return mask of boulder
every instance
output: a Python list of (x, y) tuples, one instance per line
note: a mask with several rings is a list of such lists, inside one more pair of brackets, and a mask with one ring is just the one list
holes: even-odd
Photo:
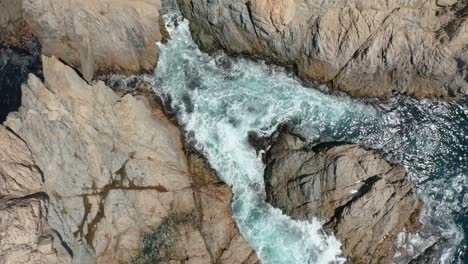
[(164, 24), (160, 15), (161, 5), (160, 0), (137, 0), (131, 1), (115, 0), (0, 0), (0, 6), (8, 6), (1, 12), (6, 12), (13, 20), (20, 16), (27, 23), (42, 45), (44, 55), (57, 57), (79, 71), (88, 82), (97, 74), (110, 72), (132, 74), (152, 72), (156, 66), (158, 55), (156, 42), (162, 40), (165, 33)]
[(244, 0), (238, 1), (178, 0), (185, 17), (190, 20), (193, 36), (204, 50), (211, 51), (223, 49), (230, 53), (239, 54), (262, 59), (283, 65), (293, 65), (301, 78), (327, 84), (337, 89), (359, 97), (386, 97), (395, 91), (420, 98), (433, 97), (461, 97), (468, 94), (468, 45), (468, 4), (466, 0), (451, 1), (421, 0), (375, 1), (355, 0), (343, 1), (255, 0)]
[(343, 253), (351, 263), (392, 263), (398, 249), (395, 244), (400, 232), (416, 232), (420, 228), (419, 217), (423, 204), (418, 197), (403, 167), (388, 163), (378, 151), (366, 149), (358, 145), (342, 144), (334, 144), (308, 149), (300, 138), (289, 134), (281, 134), (269, 152), (265, 178), (267, 189), (268, 202), (296, 219), (309, 220), (316, 217), (323, 221), (325, 230), (336, 235), (342, 243)]

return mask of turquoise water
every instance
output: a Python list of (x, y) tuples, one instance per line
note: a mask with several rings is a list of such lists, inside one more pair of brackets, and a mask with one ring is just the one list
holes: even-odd
[[(167, 26), (172, 38), (166, 45), (160, 44), (160, 58), (154, 80), (155, 89), (184, 127), (188, 138), (195, 147), (204, 153), (222, 180), (231, 186), (235, 195), (233, 206), (234, 217), (243, 235), (256, 251), (263, 263), (339, 263), (344, 261), (340, 256), (340, 243), (335, 237), (324, 235), (319, 220), (311, 219), (307, 222), (294, 221), (264, 202), (265, 196), (263, 176), (264, 164), (248, 141), (248, 134), (252, 132), (267, 136), (271, 134), (281, 125), (286, 124), (304, 136), (312, 143), (332, 141), (347, 141), (361, 143), (383, 151), (389, 159), (405, 165), (423, 197), (428, 201), (428, 208), (440, 208), (429, 212), (440, 219), (441, 223), (461, 234), (466, 219), (468, 170), (468, 106), (464, 104), (454, 104), (435, 102), (421, 102), (396, 98), (385, 104), (377, 102), (361, 102), (345, 97), (332, 96), (304, 86), (300, 81), (283, 69), (243, 59), (233, 59), (224, 55), (210, 56), (199, 51), (190, 36), (188, 24), (177, 15), (166, 15)], [(451, 257), (456, 252), (446, 251)], [(459, 252), (463, 251), (463, 247), (458, 247)]]

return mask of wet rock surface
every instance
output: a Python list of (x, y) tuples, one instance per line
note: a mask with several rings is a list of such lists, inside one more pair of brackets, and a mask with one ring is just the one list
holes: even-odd
[[(192, 259), (187, 263), (215, 263), (220, 259), (226, 259), (226, 263), (235, 263), (241, 255), (247, 260), (256, 258), (255, 254), (241, 236), (232, 219), (230, 208), (231, 194), (229, 188), (218, 182), (214, 173), (187, 160), (178, 128), (167, 119), (162, 111), (144, 97), (127, 94), (121, 97), (100, 81), (91, 86), (73, 70), (55, 58), (43, 56), (44, 82), (32, 74), (23, 88), (22, 106), (18, 112), (10, 114), (0, 131), (2, 163), (0, 197), (8, 200), (11, 205), (2, 208), (2, 235), (0, 243), (12, 244), (7, 237), (21, 237), (33, 232), (35, 236), (24, 242), (23, 238), (16, 243), (20, 249), (5, 246), (1, 256), (16, 261), (18, 253), (26, 259), (32, 258), (40, 245), (46, 257), (56, 257), (55, 262), (48, 262), (44, 259), (41, 263), (115, 263), (130, 262), (136, 259), (143, 263), (154, 263), (137, 257), (147, 246), (147, 236), (167, 226), (179, 226), (187, 216), (196, 220), (182, 233), (171, 233), (170, 239), (176, 247), (162, 255), (166, 259), (185, 261)], [(29, 206), (30, 217), (19, 218), (22, 226), (38, 226), (33, 231), (12, 229), (7, 223), (12, 221), (13, 213), (20, 212), (15, 207)], [(216, 183), (205, 187), (196, 179), (211, 176)], [(49, 237), (51, 231), (56, 238), (43, 243), (41, 237)], [(23, 197), (39, 193), (43, 194), (31, 201)]]
[[(433, 261), (439, 259), (441, 251), (436, 250), (431, 253), (430, 244), (443, 247), (444, 239), (435, 235), (435, 228), (431, 231), (427, 227), (421, 228), (420, 215), (423, 205), (414, 190), (403, 167), (388, 163), (379, 152), (366, 149), (358, 145), (346, 144), (323, 144), (310, 149), (299, 137), (284, 133), (278, 136), (267, 155), (267, 164), (265, 175), (267, 190), (267, 199), (272, 205), (281, 209), (286, 213), (296, 219), (307, 220), (317, 217), (323, 221), (325, 230), (335, 234), (342, 243), (343, 253), (351, 263), (392, 263), (395, 259), (400, 263), (420, 263), (427, 255)], [(413, 245), (412, 252), (404, 241), (409, 242), (418, 240), (409, 238), (430, 239), (422, 243), (424, 246)]]
[(279, 1), (247, 0), (233, 2), (228, 0), (215, 1), (199, 0), (178, 0), (183, 13), (190, 21), (193, 35), (203, 49), (210, 51), (224, 49), (230, 53), (250, 56), (280, 64), (294, 66), (301, 78), (328, 84), (337, 89), (358, 97), (385, 97), (396, 91), (420, 98), (433, 97), (462, 97), (468, 94), (467, 49), (468, 12), (466, 0), (450, 1), (363, 1), (359, 0), (343, 1), (324, 1), (320, 0), (308, 1), (284, 0)]

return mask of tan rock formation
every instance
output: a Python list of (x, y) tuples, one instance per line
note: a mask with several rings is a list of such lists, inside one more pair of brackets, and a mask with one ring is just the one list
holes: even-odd
[(247, 55), (281, 64), (294, 66), (302, 78), (328, 84), (353, 96), (368, 97), (384, 97), (390, 95), (393, 90), (420, 98), (427, 97), (445, 97), (462, 96), (468, 94), (468, 4), (467, 0), (449, 1), (423, 0), (373, 1), (361, 0), (333, 1), (313, 0), (309, 1), (293, 0), (246, 0), (238, 1), (178, 0), (184, 15), (190, 20), (194, 37), (205, 50), (213, 50), (221, 48), (231, 53)]
[(145, 247), (134, 263), (193, 263), (256, 264), (260, 263), (258, 258), (250, 246), (241, 236), (232, 217), (231, 204), (232, 194), (229, 188), (219, 181), (215, 173), (203, 159), (195, 152), (188, 153), (189, 166), (192, 176), (196, 209), (192, 214), (179, 214), (171, 216), (160, 226), (156, 232), (145, 237)]
[(46, 222), (47, 208), (47, 196), (44, 194), (36, 194), (31, 196), (16, 198), (8, 198), (4, 197), (0, 199), (0, 263), (7, 264), (15, 264), (19, 263), (30, 264), (44, 263), (57, 264), (71, 263), (71, 258), (61, 245), (57, 235), (50, 230)]
[(9, 1), (5, 0), (0, 0), (0, 44), (5, 44), (16, 47), (20, 48), (24, 48), (34, 37), (32, 30), (23, 18), (22, 15), (22, 2), (18, 0), (13, 0)]
[(15, 0), (13, 1), (0, 1), (0, 27), (4, 28), (8, 26), (10, 22), (11, 23), (21, 18), (22, 17), (21, 10), (21, 1), (17, 1)]
[(46, 222), (48, 197), (42, 192), (43, 188), (41, 176), (41, 172), (35, 164), (28, 148), (24, 142), (5, 127), (0, 126), (0, 263), (9, 264), (23, 263), (27, 264), (44, 263), (70, 263), (71, 259), (66, 252), (60, 245), (60, 240), (49, 228)]
[(6, 128), (0, 125), (0, 196), (21, 197), (43, 191), (41, 172), (37, 166), (36, 166), (26, 143)]
[(419, 214), (423, 205), (415, 193), (403, 167), (390, 164), (376, 151), (368, 150), (356, 145), (339, 145), (312, 151), (305, 150), (303, 141), (296, 137), (288, 134), (281, 134), (272, 148), (266, 175), (268, 201), (275, 206), (282, 209), (289, 215), (297, 219), (308, 220), (316, 216), (325, 222), (325, 229), (334, 233), (342, 243), (343, 253), (351, 263), (392, 263), (396, 252), (395, 242), (398, 234), (404, 230), (409, 231), (416, 231), (419, 227)]
[[(131, 1), (115, 0), (0, 0), (0, 32), (20, 32), (25, 30), (12, 30), (15, 28), (30, 27), (39, 40), (43, 47), (43, 53), (50, 56), (56, 56), (82, 73), (85, 79), (90, 81), (96, 72), (135, 73), (152, 72), (156, 66), (158, 55), (156, 42), (162, 40), (165, 33), (164, 24), (160, 15), (161, 5), (160, 0), (137, 0)], [(7, 29), (1, 31), (2, 27)]]
[(212, 263), (219, 263), (232, 264), (236, 263), (249, 264), (260, 264), (259, 260), (250, 246), (242, 237), (232, 217), (232, 211), (231, 204), (233, 195), (229, 187), (222, 183), (217, 176), (215, 171), (211, 169), (205, 160), (195, 153), (189, 153), (189, 164), (195, 191), (198, 211), (201, 212), (201, 221), (200, 230), (203, 235), (208, 250), (211, 256)]
[[(183, 254), (184, 258), (198, 259), (198, 263), (215, 263), (215, 259), (226, 258), (226, 263), (239, 260), (239, 256), (254, 258), (255, 254), (242, 238), (232, 219), (230, 208), (231, 194), (228, 188), (218, 183), (215, 187), (200, 188), (193, 182), (178, 128), (167, 119), (162, 111), (152, 106), (146, 98), (127, 95), (120, 97), (102, 82), (90, 85), (71, 68), (65, 65), (57, 59), (43, 56), (44, 83), (32, 74), (23, 88), (22, 106), (18, 113), (11, 113), (0, 132), (0, 140), (6, 144), (0, 147), (2, 167), (0, 178), (6, 187), (0, 189), (2, 195), (26, 195), (43, 191), (50, 198), (42, 200), (40, 209), (43, 213), (30, 216), (24, 226), (47, 221), (48, 225), (59, 234), (65, 246), (73, 255), (72, 263), (119, 263), (133, 261), (144, 247), (143, 241), (146, 235), (152, 233), (175, 216), (196, 216), (200, 221), (200, 225), (193, 226), (181, 235), (173, 238), (178, 250), (170, 254)], [(5, 237), (24, 236), (26, 231), (7, 229)], [(27, 242), (28, 248), (35, 248), (43, 242)], [(191, 241), (207, 241), (199, 244), (184, 242), (186, 237)], [(61, 256), (60, 261), (69, 262), (70, 256)], [(30, 252), (22, 250), (21, 255), (32, 257)], [(14, 253), (6, 248), (5, 252), (8, 256)], [(43, 237), (38, 230), (36, 237)], [(202, 175), (206, 169), (196, 173)], [(8, 215), (5, 221), (12, 221)], [(44, 210), (48, 205), (48, 215)], [(0, 239), (0, 244), (7, 240)]]

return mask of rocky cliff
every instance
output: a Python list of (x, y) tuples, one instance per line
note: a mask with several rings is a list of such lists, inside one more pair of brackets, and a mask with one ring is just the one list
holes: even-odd
[[(0, 126), (0, 263), (260, 263), (255, 253), (242, 237), (232, 218), (230, 189), (220, 181), (204, 159), (183, 142), (180, 130), (168, 118), (151, 96), (136, 96), (129, 90), (117, 93), (95, 77), (100, 74), (152, 72), (158, 59), (156, 41), (169, 40), (160, 15), (160, 0), (85, 0), (0, 0), (0, 58), (10, 71), (1, 73), (2, 89), (8, 87), (16, 95), (4, 112), (15, 110), (21, 100), (21, 107)], [(466, 10), (462, 2), (446, 1), (429, 2), (413, 1), (366, 3), (362, 1), (329, 2), (273, 1), (227, 1), (179, 0), (185, 14), (192, 22), (192, 29), (203, 47), (210, 50), (223, 48), (233, 53), (249, 55), (296, 67), (303, 78), (329, 83), (342, 90), (358, 96), (385, 96), (394, 90), (421, 97), (438, 96), (456, 96), (466, 93)], [(333, 232), (343, 241), (345, 254), (354, 262), (388, 262), (396, 255), (395, 240), (403, 231), (418, 230), (419, 212), (422, 206), (402, 168), (388, 163), (377, 153), (352, 144), (310, 151), (298, 138), (285, 136), (272, 148), (266, 174), (269, 202), (298, 219), (322, 218), (328, 231)], [(152, 93), (148, 86), (141, 86), (138, 94)]]
[(57, 57), (79, 71), (87, 81), (92, 80), (96, 73), (133, 73), (152, 72), (156, 66), (158, 55), (156, 42), (165, 39), (167, 35), (162, 18), (159, 13), (161, 6), (160, 0), (138, 0), (134, 1), (116, 0), (88, 0), (84, 1), (74, 0), (59, 1), (55, 0), (0, 0), (1, 9), (0, 30), (1, 34), (15, 38), (21, 37), (19, 26), (25, 26), (38, 38), (43, 47), (43, 51), (45, 55)]
[[(255, 254), (241, 236), (232, 219), (230, 204), (232, 195), (228, 187), (218, 182), (216, 176), (199, 157), (192, 153), (187, 161), (178, 128), (166, 119), (162, 111), (155, 107), (144, 97), (136, 98), (128, 94), (121, 97), (101, 82), (91, 86), (72, 69), (55, 58), (43, 57), (44, 83), (32, 74), (23, 88), (22, 105), (18, 113), (11, 113), (1, 130), (1, 183), (0, 195), (5, 202), (1, 209), (0, 262), (5, 263), (84, 263), (119, 263), (124, 262), (153, 263), (155, 259), (188, 263), (218, 263), (220, 259), (225, 263), (253, 263), (257, 261)], [(176, 226), (168, 236), (151, 240), (151, 235), (158, 230)], [(152, 248), (147, 240), (172, 243)]]
[(372, 1), (360, 0), (334, 1), (312, 0), (308, 1), (290, 0), (246, 0), (238, 1), (178, 0), (184, 14), (190, 21), (193, 35), (203, 49), (210, 51), (223, 49), (232, 54), (240, 54), (294, 67), (301, 78), (328, 84), (332, 87), (356, 96), (365, 97), (385, 97), (396, 91), (420, 98), (431, 97), (456, 97), (468, 94), (468, 2), (464, 0), (424, 0)]
[(267, 165), (265, 175), (268, 201), (295, 219), (309, 220), (316, 216), (323, 221), (325, 230), (336, 235), (342, 243), (343, 253), (351, 263), (410, 263), (424, 263), (424, 254), (435, 254), (430, 257), (431, 261), (439, 260), (440, 253), (432, 252), (431, 246), (445, 243), (432, 230), (424, 230), (432, 234), (422, 234), (430, 239), (423, 243), (427, 247), (408, 250), (418, 239), (397, 243), (401, 238), (421, 231), (420, 214), (423, 206), (407, 176), (404, 167), (388, 163), (379, 152), (366, 149), (358, 145), (342, 144), (331, 144), (308, 148), (301, 139), (290, 134), (280, 134), (267, 155)]
[(157, 41), (165, 41), (168, 37), (161, 14), (161, 0), (139, 0), (135, 1), (113, 0), (89, 0), (83, 1), (69, 0), (65, 1), (51, 0), (0, 0), (0, 66), (2, 70), (0, 74), (1, 87), (0, 92), (4, 95), (0, 102), (0, 122), (4, 121), (6, 113), (17, 109), (19, 105), (21, 94), (19, 90), (20, 83), (25, 82), (27, 78), (27, 72), (33, 72), (40, 77), (40, 62), (34, 60), (40, 52), (46, 55), (56, 57), (75, 69), (89, 82), (98, 74), (137, 74), (153, 72), (158, 58)]
[[(35, 1), (0, 1), (0, 48), (3, 70), (0, 79), (15, 97), (2, 105), (1, 114), (15, 110), (0, 127), (0, 263), (259, 263), (256, 254), (243, 239), (232, 218), (231, 205), (232, 194), (229, 188), (220, 182), (201, 156), (184, 146), (181, 134), (176, 125), (170, 122), (154, 99), (151, 88), (146, 87), (142, 93), (150, 96), (134, 96), (129, 93), (117, 93), (102, 82), (92, 81), (98, 73), (116, 74), (153, 72), (157, 59), (156, 41), (168, 39), (160, 13), (161, 5), (159, 0), (113, 1)], [(8, 91), (2, 90), (2, 97)]]

